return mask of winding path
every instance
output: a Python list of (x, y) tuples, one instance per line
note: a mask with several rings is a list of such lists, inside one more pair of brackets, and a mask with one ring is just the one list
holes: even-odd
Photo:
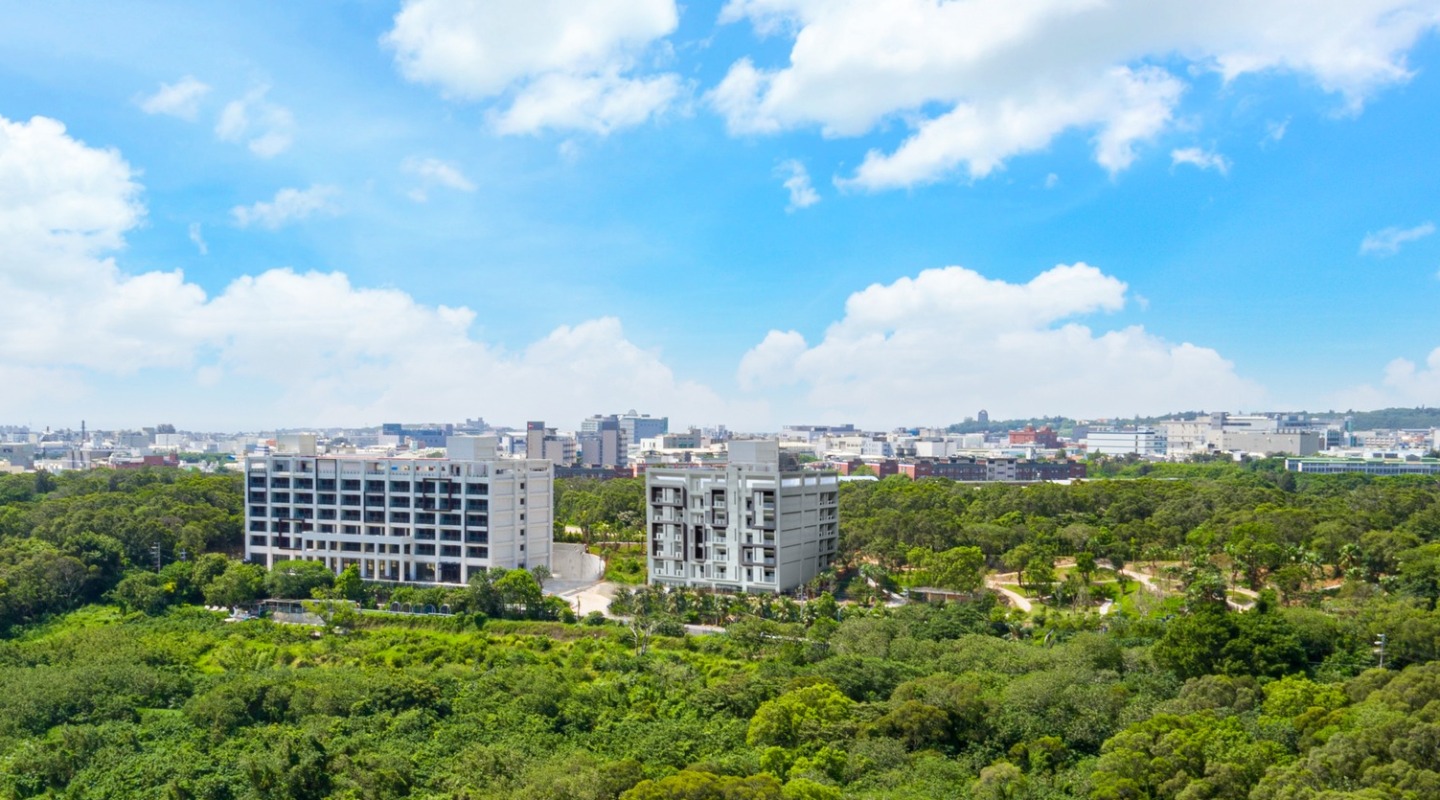
[[(1000, 579), (1000, 575), (991, 575), (986, 578), (987, 587), (1007, 597), (1014, 606), (1027, 613), (1032, 611), (1033, 606), (1031, 601), (1018, 593), (1003, 586)], [(1005, 573), (1010, 576), (1014, 573)]]

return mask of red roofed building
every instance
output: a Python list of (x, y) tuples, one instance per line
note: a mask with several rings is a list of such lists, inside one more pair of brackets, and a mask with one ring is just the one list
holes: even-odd
[(1030, 445), (1047, 449), (1058, 449), (1060, 445), (1057, 433), (1048, 425), (1037, 430), (1033, 425), (1027, 425), (1024, 429), (1009, 432), (1009, 444), (1013, 446), (1018, 445)]

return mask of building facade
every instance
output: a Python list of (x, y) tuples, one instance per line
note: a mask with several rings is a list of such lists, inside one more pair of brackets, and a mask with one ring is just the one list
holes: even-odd
[(1061, 446), (1057, 433), (1048, 424), (1037, 430), (1033, 425), (1026, 425), (1023, 429), (1009, 431), (1008, 436), (1009, 445), (1032, 445), (1040, 448), (1051, 449), (1057, 449)]
[(1440, 459), (1428, 458), (1402, 459), (1380, 459), (1330, 458), (1318, 457), (1316, 458), (1287, 458), (1285, 464), (1287, 471), (1296, 472), (1328, 474), (1359, 473), (1382, 476), (1409, 475), (1440, 475)]
[(798, 470), (783, 462), (776, 441), (738, 441), (730, 443), (729, 462), (723, 467), (679, 469), (652, 468), (646, 472), (647, 530), (647, 569), (652, 584), (710, 588), (719, 590), (778, 593), (801, 587), (833, 564), (838, 556), (838, 478), (834, 472)]
[(1321, 432), (1311, 430), (1282, 430), (1269, 431), (1258, 430), (1248, 431), (1225, 431), (1221, 435), (1217, 449), (1227, 452), (1274, 454), (1283, 453), (1296, 456), (1307, 456), (1318, 452), (1321, 448)]
[(1092, 428), (1085, 437), (1085, 446), (1088, 453), (1117, 455), (1134, 454), (1144, 457), (1164, 456), (1167, 451), (1167, 443), (1164, 437), (1153, 429), (1145, 427), (1133, 428)]
[[(297, 559), (320, 561), (337, 574), (353, 564), (366, 580), (462, 585), (480, 568), (550, 566), (552, 537), (553, 471), (549, 460), (482, 458), (390, 458), (317, 455), (312, 451), (253, 456), (246, 459), (245, 559), (271, 568), (278, 561)], [(469, 446), (470, 454), (487, 449)]]

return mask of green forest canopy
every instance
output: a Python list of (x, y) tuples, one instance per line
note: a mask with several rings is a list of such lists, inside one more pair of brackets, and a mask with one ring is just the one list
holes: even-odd
[[(849, 565), (973, 578), (975, 563), (1001, 570), (1016, 560), (1088, 554), (1117, 562), (1174, 562), (1184, 589), (1144, 610), (1018, 614), (982, 592), (975, 601), (898, 607), (789, 602), (753, 606), (716, 635), (676, 636), (684, 608), (630, 606), (657, 625), (502, 621), (497, 617), (562, 617), (535, 596), (532, 580), (501, 575), (446, 595), (463, 614), (439, 620), (357, 616), (344, 636), (262, 621), (233, 623), (187, 605), (215, 592), (290, 591), (229, 559), (241, 542), (237, 477), (168, 470), (0, 477), (0, 606), (8, 635), (0, 641), (0, 796), (110, 797), (965, 798), (1317, 798), (1437, 797), (1440, 758), (1431, 746), (1440, 681), (1440, 492), (1434, 479), (1291, 475), (1263, 463), (1165, 468), (1156, 476), (1025, 487), (891, 479), (842, 489), (842, 554)], [(633, 484), (567, 486), (556, 494), (583, 509), (585, 492), (610, 493), (591, 523), (624, 527), (636, 509)], [(1253, 611), (1227, 609), (1223, 588), (1231, 580), (1260, 590)], [(322, 594), (373, 597), (351, 582), (327, 578)], [(1380, 634), (1386, 635), (1386, 670), (1375, 669)], [(156, 542), (167, 565), (157, 577), (150, 560)]]

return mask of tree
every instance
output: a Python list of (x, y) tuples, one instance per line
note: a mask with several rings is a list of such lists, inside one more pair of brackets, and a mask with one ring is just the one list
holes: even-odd
[(290, 599), (307, 599), (312, 597), (315, 589), (330, 589), (334, 584), (334, 576), (324, 564), (318, 561), (298, 560), (277, 561), (265, 578), (265, 590), (272, 597)]
[(148, 615), (154, 615), (163, 612), (173, 599), (173, 593), (166, 588), (166, 581), (158, 574), (149, 571), (133, 570), (120, 581), (111, 594), (116, 603), (125, 611), (140, 611)]
[(363, 600), (365, 595), (364, 585), (359, 573), (358, 567), (352, 565), (345, 568), (339, 575), (334, 578), (333, 591), (334, 596), (346, 600), (358, 602)]
[(202, 589), (206, 604), (229, 607), (248, 606), (258, 598), (263, 590), (265, 575), (264, 570), (260, 566), (231, 560), (222, 573)]
[(1272, 741), (1256, 741), (1237, 717), (1217, 717), (1207, 712), (1183, 716), (1163, 714), (1133, 725), (1105, 743), (1093, 777), (1092, 800), (1128, 800), (1141, 797), (1168, 800), (1203, 798), (1210, 800), (1243, 800), (1269, 767), (1284, 760), (1284, 747)]
[(1026, 564), (1024, 574), (1025, 584), (1039, 595), (1045, 595), (1049, 594), (1056, 580), (1053, 562), (1048, 556), (1034, 556)]
[(753, 746), (774, 746), (794, 748), (818, 744), (848, 736), (854, 724), (855, 703), (832, 684), (823, 683), (792, 690), (762, 704), (750, 721), (746, 741)]
[(533, 617), (542, 606), (543, 596), (540, 585), (529, 571), (521, 569), (508, 571), (494, 583), (494, 588), (499, 594), (504, 607), (509, 611), (523, 617)]
[(978, 547), (956, 547), (938, 553), (919, 548), (911, 551), (909, 560), (920, 568), (918, 578), (930, 586), (964, 592), (974, 592), (984, 585), (985, 556)]
[(620, 800), (785, 800), (780, 783), (772, 776), (764, 773), (743, 778), (688, 769), (658, 780), (644, 780), (622, 794)]
[(341, 599), (318, 599), (303, 602), (303, 606), (310, 612), (320, 617), (327, 632), (336, 632), (340, 630), (352, 630), (358, 626), (362, 616), (356, 604), (352, 601)]

